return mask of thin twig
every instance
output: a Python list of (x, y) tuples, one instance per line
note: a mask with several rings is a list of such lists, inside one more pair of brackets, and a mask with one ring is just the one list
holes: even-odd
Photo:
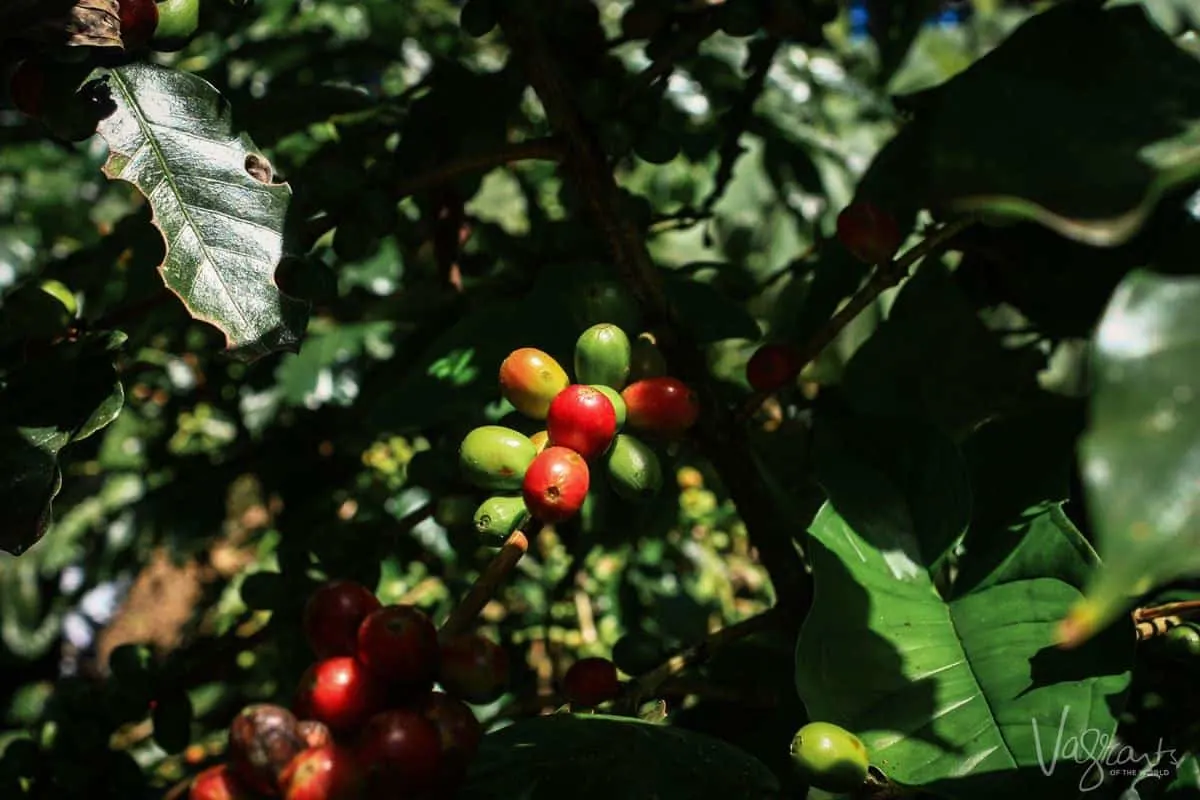
[(749, 446), (731, 412), (713, 388), (704, 354), (685, 332), (687, 328), (665, 297), (662, 272), (649, 257), (640, 227), (623, 209), (621, 194), (600, 144), (575, 103), (576, 93), (536, 25), (505, 10), (499, 22), (513, 53), (522, 60), (552, 126), (562, 137), (567, 150), (564, 165), (599, 230), (609, 245), (618, 274), (644, 310), (650, 328), (661, 332), (658, 343), (673, 374), (694, 387), (703, 411), (694, 433), (698, 442), (722, 477), (772, 580), (778, 602), (803, 613), (811, 602), (812, 587), (792, 539), (793, 524), (774, 511), (773, 502), (761, 480)]
[(1193, 600), (1189, 601), (1180, 601), (1154, 606), (1138, 608), (1131, 613), (1134, 623), (1147, 621), (1163, 617), (1193, 614), (1200, 614), (1200, 600)]
[(526, 526), (526, 531), (518, 530), (511, 534), (499, 551), (480, 574), (469, 591), (452, 611), (440, 630), (441, 637), (447, 637), (468, 631), (481, 611), (494, 596), (527, 551), (529, 546), (528, 537), (535, 535), (541, 525), (535, 524)]
[[(914, 264), (944, 246), (954, 237), (974, 221), (969, 218), (964, 218), (947, 224), (935, 230), (922, 241), (899, 257), (876, 268), (868, 280), (850, 300), (829, 319), (808, 341), (801, 349), (795, 361), (796, 367), (792, 378), (824, 351), (853, 320), (876, 300), (884, 291), (897, 285), (906, 277)], [(744, 421), (755, 413), (773, 392), (756, 392), (748, 398), (741, 411), (739, 418)]]
[(702, 641), (677, 653), (649, 672), (627, 685), (617, 705), (627, 710), (634, 710), (646, 699), (653, 696), (663, 683), (685, 670), (706, 660), (720, 647), (757, 633), (772, 629), (784, 619), (781, 607), (777, 606), (761, 613), (720, 629), (710, 634)]

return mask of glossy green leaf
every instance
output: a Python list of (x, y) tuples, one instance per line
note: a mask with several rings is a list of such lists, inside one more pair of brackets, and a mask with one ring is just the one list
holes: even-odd
[(1080, 446), (1088, 505), (1097, 528), (1097, 543), (1105, 563), (1088, 586), (1088, 600), (1076, 610), (1072, 626), (1080, 637), (1112, 620), (1137, 596), (1175, 579), (1200, 574), (1200, 414), (1196, 413), (1200, 397), (1200, 279), (1193, 277), (1169, 277), (1135, 271), (1119, 285), (1094, 336), (1095, 380), (1088, 427)]
[(715, 738), (672, 727), (613, 716), (557, 714), (525, 720), (485, 737), (481, 751), (472, 767), (467, 784), (458, 796), (466, 800), (500, 799), (509, 800), (547, 800), (570, 797), (580, 800), (610, 800), (617, 797), (704, 800), (771, 798), (779, 796), (779, 787), (772, 773), (753, 757)]
[(43, 537), (51, 522), (51, 503), (63, 484), (57, 456), (71, 442), (87, 438), (113, 421), (124, 405), (124, 391), (113, 366), (111, 351), (123, 344), (123, 334), (96, 336), (56, 345), (41, 358), (6, 372), (0, 380), (0, 549), (18, 556)]
[(1141, 6), (1126, 6), (1103, 11), (1098, 3), (1064, 3), (1026, 21), (996, 49), (941, 86), (903, 99), (916, 113), (916, 119), (884, 149), (905, 148), (914, 156), (904, 167), (912, 186), (930, 204), (960, 212), (979, 212), (1035, 220), (1070, 238), (1107, 247), (1127, 240), (1138, 231), (1160, 198), (1174, 187), (1200, 178), (1200, 64), (1150, 21)]
[(297, 351), (307, 317), (306, 304), (282, 293), (273, 278), (284, 252), (284, 226), (292, 191), (286, 183), (275, 183), (270, 165), (246, 135), (233, 133), (231, 110), (217, 91), (200, 77), (148, 64), (136, 63), (111, 70), (106, 83), (117, 109), (99, 124), (99, 132), (110, 148), (105, 175), (132, 183), (146, 196), (153, 211), (153, 221), (164, 237), (167, 252), (159, 270), (167, 287), (182, 299), (192, 316), (216, 326), (225, 336), (227, 346), (237, 357), (252, 360), (277, 350)]
[[(874, 763), (895, 780), (948, 797), (1004, 798), (1027, 791), (1074, 797), (1091, 777), (1070, 743), (1082, 736), (1112, 735), (1128, 683), (1133, 641), (1129, 628), (1115, 629), (1077, 652), (1056, 648), (1057, 619), (1078, 599), (1096, 556), (1062, 511), (1059, 503), (1066, 491), (1056, 452), (1069, 452), (1070, 438), (1040, 438), (1038, 425), (1025, 420), (1020, 426), (995, 423), (967, 441), (974, 511), (956, 568), (957, 580), (951, 580), (917, 549), (877, 544), (884, 535), (903, 541), (907, 519), (878, 512), (872, 494), (842, 493), (843, 516), (836, 510), (837, 496), (818, 513), (807, 548), (815, 578), (815, 600), (797, 646), (797, 686), (811, 718), (839, 723), (863, 737)], [(963, 507), (952, 499), (942, 503), (937, 483), (925, 483), (927, 525), (958, 525)], [(977, 460), (985, 452), (989, 463), (1022, 463), (1020, 471), (988, 472)]]

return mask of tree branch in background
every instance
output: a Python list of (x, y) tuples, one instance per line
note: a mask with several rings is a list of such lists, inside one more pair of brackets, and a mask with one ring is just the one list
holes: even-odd
[(761, 562), (769, 572), (778, 602), (802, 616), (811, 602), (811, 584), (791, 538), (796, 526), (778, 513), (758, 474), (757, 465), (737, 421), (716, 395), (709, 379), (707, 361), (669, 304), (664, 293), (662, 273), (649, 257), (639, 226), (623, 212), (620, 190), (609, 168), (606, 156), (575, 103), (575, 92), (550, 51), (536, 20), (520, 18), (509, 12), (501, 16), (501, 27), (515, 55), (523, 59), (532, 86), (541, 99), (549, 120), (567, 148), (564, 165), (611, 250), (620, 277), (644, 309), (652, 328), (657, 328), (659, 344), (673, 373), (695, 388), (703, 409), (695, 434), (705, 454), (720, 473), (760, 555)]

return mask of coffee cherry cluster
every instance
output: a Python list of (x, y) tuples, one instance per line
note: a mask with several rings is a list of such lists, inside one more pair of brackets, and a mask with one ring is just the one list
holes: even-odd
[(507, 654), (499, 645), (472, 632), (440, 639), (432, 622), (421, 610), (409, 605), (383, 605), (368, 588), (352, 581), (334, 580), (319, 586), (306, 603), (303, 620), (304, 636), (317, 659), (303, 674), (291, 708), (259, 703), (244, 708), (230, 725), (228, 759), (195, 777), (188, 800), (238, 800), (261, 797), (281, 797), (285, 800), (349, 800), (450, 797), (455, 793), (479, 747), (484, 731), (467, 703), (485, 704), (496, 701), (507, 688), (509, 669)]
[(617, 325), (602, 323), (586, 329), (576, 342), (574, 353), (575, 384), (564, 369), (551, 355), (530, 346), (514, 350), (504, 360), (498, 373), (502, 395), (523, 415), (545, 423), (545, 429), (529, 437), (509, 427), (494, 425), (477, 427), (466, 435), (458, 452), (463, 478), (478, 488), (499, 493), (481, 503), (473, 519), (479, 533), (505, 537), (520, 527), (529, 516), (550, 524), (567, 520), (579, 511), (592, 485), (592, 468), (602, 465), (610, 486), (618, 496), (636, 502), (653, 497), (662, 489), (662, 465), (654, 450), (631, 430), (649, 439), (669, 440), (681, 436), (696, 422), (699, 410), (694, 392), (680, 380), (660, 375), (629, 382), (634, 348), (625, 332)]

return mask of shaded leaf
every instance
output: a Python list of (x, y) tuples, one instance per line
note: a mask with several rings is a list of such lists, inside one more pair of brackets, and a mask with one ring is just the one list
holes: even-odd
[(935, 564), (966, 530), (971, 516), (971, 493), (965, 461), (955, 443), (930, 425), (884, 418), (818, 415), (814, 432), (814, 463), (817, 479), (828, 494), (830, 504), (874, 547), (897, 556), (902, 562), (894, 566), (903, 572), (906, 564)]
[(1200, 401), (1200, 320), (1194, 312), (1200, 300), (1200, 279), (1193, 277), (1167, 277), (1141, 271), (1130, 274), (1115, 292), (1094, 336), (1095, 385), (1088, 428), (1080, 446), (1087, 499), (1104, 565), (1089, 586), (1087, 602), (1077, 609), (1075, 620), (1091, 631), (1116, 617), (1135, 596), (1178, 578), (1200, 574), (1200, 550), (1196, 549), (1200, 516), (1200, 417), (1195, 404)]
[(1005, 349), (996, 335), (984, 326), (942, 263), (925, 262), (899, 292), (886, 320), (855, 354), (845, 369), (845, 390), (857, 408), (881, 416), (907, 416), (930, 420), (957, 437), (993, 415), (1016, 408), (1037, 390), (1036, 374), (1045, 359), (1038, 351)]
[(61, 343), (40, 359), (5, 373), (0, 394), (0, 549), (18, 556), (44, 536), (51, 519), (51, 503), (61, 488), (62, 479), (58, 463), (59, 452), (71, 442), (84, 439), (114, 421), (124, 404), (124, 391), (114, 369), (110, 352), (123, 342), (123, 335), (95, 336), (77, 342)]
[[(914, 192), (932, 206), (961, 212), (980, 211), (1035, 220), (1068, 237), (1099, 246), (1118, 245), (1136, 233), (1165, 191), (1200, 177), (1200, 64), (1150, 21), (1141, 7), (1129, 6), (1103, 10), (1096, 3), (1066, 3), (1030, 18), (997, 48), (945, 84), (906, 100), (918, 115), (885, 149), (903, 148), (913, 156), (906, 168)], [(1063, 41), (1078, 43), (1078, 47), (1063, 47)]]
[(744, 339), (757, 340), (761, 333), (757, 324), (742, 305), (709, 283), (668, 274), (663, 285), (667, 296), (698, 343), (706, 344), (727, 339)]
[(266, 162), (247, 136), (232, 133), (230, 108), (213, 87), (197, 76), (147, 64), (133, 64), (113, 70), (106, 79), (117, 110), (100, 123), (99, 130), (111, 149), (104, 174), (134, 184), (147, 198), (153, 210), (153, 222), (163, 234), (167, 252), (159, 269), (167, 287), (182, 299), (192, 316), (212, 324), (225, 334), (227, 347), (239, 358), (251, 360), (277, 350), (297, 351), (307, 317), (306, 304), (281, 293), (273, 278), (284, 251), (284, 226), (291, 195), (288, 184), (262, 182), (252, 175)]
[(458, 796), (467, 800), (490, 798), (533, 800), (570, 797), (580, 800), (622, 798), (688, 798), (692, 800), (778, 797), (779, 789), (774, 776), (755, 758), (717, 739), (669, 726), (604, 715), (579, 716), (560, 714), (520, 721), (485, 738), (479, 755), (473, 764), (468, 782)]

